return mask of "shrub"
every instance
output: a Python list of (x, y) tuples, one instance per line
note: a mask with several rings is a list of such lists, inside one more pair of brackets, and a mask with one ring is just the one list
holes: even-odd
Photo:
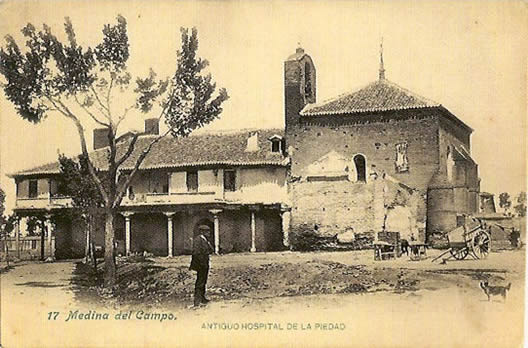
[(309, 229), (304, 226), (298, 228), (297, 231), (293, 231), (290, 238), (290, 243), (292, 250), (301, 251), (311, 251), (318, 250), (316, 246), (319, 242), (320, 238), (317, 234), (317, 232), (312, 229)]

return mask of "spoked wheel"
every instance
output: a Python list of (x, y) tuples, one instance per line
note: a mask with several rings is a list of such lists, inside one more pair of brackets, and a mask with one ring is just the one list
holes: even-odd
[(489, 233), (483, 230), (478, 230), (480, 231), (476, 232), (471, 242), (472, 251), (477, 259), (485, 259), (489, 254), (491, 247), (491, 237)]
[(452, 256), (453, 257), (457, 260), (462, 260), (466, 258), (469, 253), (469, 251), (467, 247), (463, 247), (465, 248), (453, 249), (451, 249), (450, 252)]

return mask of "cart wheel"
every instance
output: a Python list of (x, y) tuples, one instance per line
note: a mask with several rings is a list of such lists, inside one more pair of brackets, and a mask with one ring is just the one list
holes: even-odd
[(463, 247), (465, 248), (457, 249), (451, 249), (450, 252), (453, 257), (457, 260), (462, 260), (466, 258), (469, 253), (469, 251), (467, 247)]
[(490, 251), (491, 247), (491, 238), (489, 233), (483, 230), (479, 230), (474, 236), (472, 240), (472, 251), (475, 256), (479, 259), (485, 259), (488, 255)]

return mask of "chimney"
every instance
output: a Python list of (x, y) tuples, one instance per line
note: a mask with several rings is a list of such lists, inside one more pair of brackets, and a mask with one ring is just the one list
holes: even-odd
[(149, 118), (151, 119), (146, 119), (144, 125), (145, 123), (145, 134), (155, 135), (159, 135), (159, 119), (157, 118)]
[(247, 145), (245, 151), (246, 152), (254, 152), (259, 150), (258, 139), (258, 132), (256, 132), (248, 137), (247, 141)]
[(93, 149), (96, 150), (105, 147), (109, 146), (109, 142), (108, 135), (109, 129), (107, 128), (99, 128), (93, 130)]

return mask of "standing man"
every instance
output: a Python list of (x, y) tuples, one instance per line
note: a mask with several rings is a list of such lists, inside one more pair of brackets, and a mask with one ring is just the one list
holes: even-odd
[(193, 248), (190, 269), (197, 272), (194, 294), (194, 306), (196, 307), (202, 304), (205, 304), (210, 301), (205, 297), (206, 287), (209, 269), (209, 255), (213, 253), (214, 250), (207, 238), (210, 234), (210, 228), (202, 224), (199, 228), (198, 235), (193, 240)]

